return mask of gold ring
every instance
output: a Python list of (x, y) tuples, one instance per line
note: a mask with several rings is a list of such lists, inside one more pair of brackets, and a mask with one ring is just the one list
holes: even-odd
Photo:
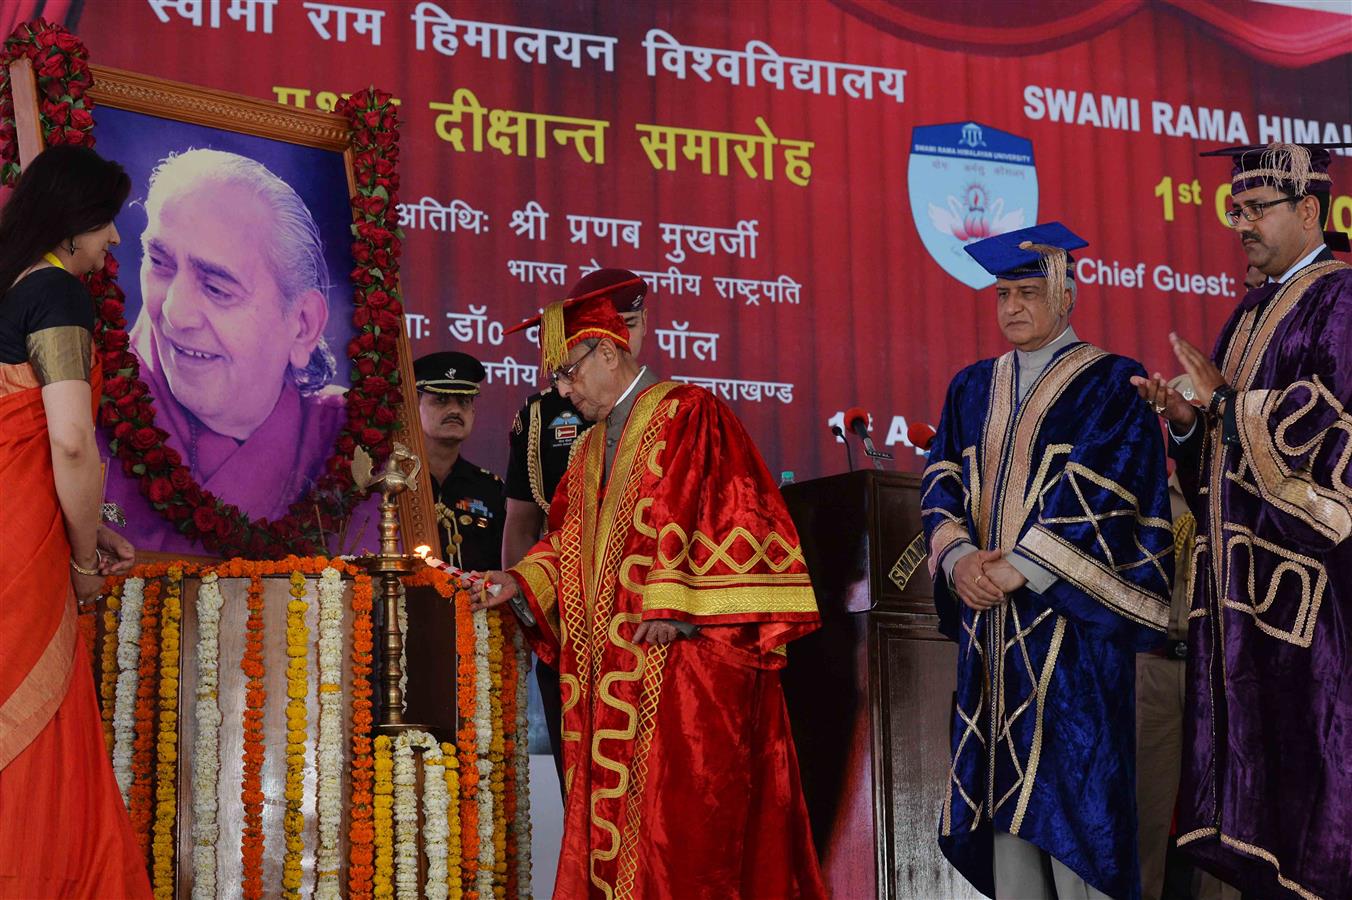
[(981, 575), (979, 575), (975, 582), (976, 585), (979, 585), (981, 581), (985, 579), (986, 577), (983, 572)]

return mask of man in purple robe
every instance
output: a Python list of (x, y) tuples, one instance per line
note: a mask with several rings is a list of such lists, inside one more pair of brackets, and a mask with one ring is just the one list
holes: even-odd
[(1347, 897), (1352, 884), (1352, 545), (1352, 267), (1333, 258), (1330, 247), (1348, 248), (1346, 235), (1322, 231), (1331, 192), (1327, 146), (1274, 144), (1213, 151), (1233, 158), (1232, 204), (1227, 214), (1251, 263), (1265, 273), (1268, 282), (1248, 292), (1222, 330), (1211, 359), (1174, 334), (1174, 351), (1194, 384), (1196, 409), (1156, 376), (1131, 380), (1169, 422), (1175, 459), (1198, 524), (1190, 630), (1184, 765), (1177, 840), (1205, 868), (1252, 896)]
[[(308, 208), (292, 188), (257, 161), (231, 153), (197, 148), (168, 158), (157, 167), (150, 180), (140, 273), (143, 307), (128, 336), (156, 409), (156, 425), (170, 433), (166, 443), (180, 454), (200, 486), (254, 519), (283, 517), (320, 475), (346, 417), (342, 388), (332, 384), (336, 366), (323, 338), (329, 313), (327, 268), (318, 229)], [(108, 474), (107, 499), (122, 505), (132, 525), (130, 536), (141, 551), (200, 552), (141, 492), (139, 476), (113, 465)]]

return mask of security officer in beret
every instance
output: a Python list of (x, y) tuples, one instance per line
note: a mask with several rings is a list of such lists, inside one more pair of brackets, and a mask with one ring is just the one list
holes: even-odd
[(505, 512), (502, 480), (498, 476), (469, 462), (461, 454), (462, 443), (470, 437), (475, 423), (475, 401), (486, 373), (480, 361), (464, 352), (445, 351), (422, 356), (413, 363), (420, 418), (438, 522), (442, 534), (445, 559), (466, 570), (479, 571), (500, 567)]
[[(583, 419), (571, 403), (553, 390), (531, 395), (515, 417), (509, 438), (510, 452), (506, 488), (507, 517), (502, 550), (503, 561), (508, 567), (520, 561), (543, 533), (551, 498), (566, 469), (573, 445), (593, 423)], [(625, 269), (601, 268), (581, 278), (566, 295), (570, 298), (591, 294), (608, 295), (628, 328), (630, 345), (635, 357), (640, 353), (647, 323), (644, 301), (649, 289), (644, 279)], [(561, 711), (558, 673), (539, 661), (536, 670), (553, 753), (562, 786), (563, 782), (560, 727)]]

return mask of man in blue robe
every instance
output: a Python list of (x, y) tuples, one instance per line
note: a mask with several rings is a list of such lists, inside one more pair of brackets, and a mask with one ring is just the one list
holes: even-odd
[(1352, 412), (1352, 267), (1334, 258), (1330, 249), (1348, 250), (1347, 234), (1323, 231), (1332, 192), (1329, 146), (1277, 143), (1211, 152), (1233, 158), (1228, 216), (1250, 261), (1268, 280), (1245, 295), (1221, 331), (1210, 359), (1184, 339), (1172, 335), (1177, 358), (1191, 379), (1198, 410), (1156, 376), (1136, 382), (1139, 389), (1169, 421), (1180, 477), (1197, 520), (1196, 565), (1190, 626), (1185, 749), (1177, 841), (1204, 867), (1253, 896), (1352, 897)]
[(1139, 364), (1080, 341), (1068, 323), (1076, 292), (1069, 252), (1087, 244), (1052, 222), (973, 243), (966, 250), (996, 278), (997, 319), (1012, 351), (964, 368), (951, 383), (923, 482), (922, 508), (941, 630), (959, 644), (949, 794), (940, 817), (940, 845), (946, 856), (978, 889), (993, 897), (1136, 898), (1140, 896), (1134, 793), (1135, 653), (1161, 643), (1168, 624), (1172, 570), (1172, 537), (1164, 448), (1157, 420), (1126, 379), (1145, 374)]

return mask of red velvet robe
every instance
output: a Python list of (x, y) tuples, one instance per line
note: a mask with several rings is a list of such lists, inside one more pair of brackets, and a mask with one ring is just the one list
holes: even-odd
[[(553, 498), (548, 534), (513, 571), (540, 625), (531, 638), (543, 660), (560, 668), (566, 798), (564, 836), (555, 897), (787, 898), (825, 896), (807, 818), (779, 675), (787, 642), (818, 627), (818, 613), (795, 528), (755, 447), (730, 409), (702, 388), (663, 381), (640, 394), (625, 427), (608, 479), (604, 479), (605, 428), (589, 430)], [(665, 646), (631, 643), (636, 626), (645, 619), (677, 620), (701, 626), (696, 635)]]

